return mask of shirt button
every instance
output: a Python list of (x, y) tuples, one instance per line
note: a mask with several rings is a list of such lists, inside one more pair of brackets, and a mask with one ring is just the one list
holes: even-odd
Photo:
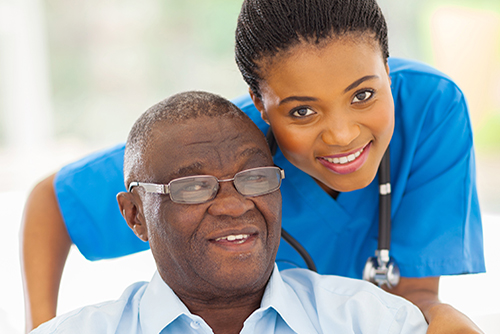
[(200, 323), (196, 321), (192, 321), (190, 324), (190, 326), (194, 329), (199, 329), (200, 327)]

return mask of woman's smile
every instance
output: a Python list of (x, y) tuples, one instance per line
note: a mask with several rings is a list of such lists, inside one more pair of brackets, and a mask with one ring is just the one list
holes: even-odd
[(356, 171), (361, 168), (366, 161), (370, 150), (371, 142), (358, 150), (344, 154), (340, 154), (336, 155), (319, 157), (317, 158), (320, 163), (324, 166), (329, 169), (333, 172), (339, 174), (348, 174)]
[(327, 44), (319, 46), (304, 42), (296, 46), (288, 53), (276, 56), (280, 60), (262, 66), (261, 98), (252, 95), (255, 105), (261, 112), (263, 119), (269, 123), (283, 155), (295, 166), (313, 177), (324, 189), (345, 192), (363, 188), (372, 182), (376, 174), (381, 160), (390, 142), (394, 127), (394, 105), (390, 85), (389, 70), (378, 46), (372, 41), (364, 39), (354, 33), (339, 39), (331, 40)]

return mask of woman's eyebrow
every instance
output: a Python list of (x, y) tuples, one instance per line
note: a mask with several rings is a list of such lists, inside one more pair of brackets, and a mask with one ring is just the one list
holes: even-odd
[(355, 81), (347, 87), (344, 91), (344, 93), (346, 93), (351, 90), (358, 86), (365, 81), (377, 78), (377, 79), (380, 78), (376, 75), (367, 75)]
[(312, 97), (304, 96), (290, 96), (284, 99), (279, 102), (279, 105), (292, 101), (297, 101), (306, 102), (317, 101), (317, 99)]
[[(279, 105), (292, 101), (309, 102), (313, 101), (317, 101), (317, 99), (313, 97), (303, 96), (289, 96), (279, 102)], [(367, 75), (357, 80), (348, 86), (344, 91), (344, 93), (346, 93), (351, 90), (358, 86), (365, 81), (373, 79), (377, 79), (380, 77), (376, 75)]]

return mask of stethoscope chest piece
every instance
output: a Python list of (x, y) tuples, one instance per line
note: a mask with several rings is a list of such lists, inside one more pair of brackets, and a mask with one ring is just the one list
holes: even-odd
[(398, 285), (400, 278), (400, 273), (399, 268), (392, 258), (389, 255), (389, 250), (376, 250), (376, 256), (368, 258), (363, 271), (363, 279), (373, 283), (379, 286), (386, 286), (392, 288)]

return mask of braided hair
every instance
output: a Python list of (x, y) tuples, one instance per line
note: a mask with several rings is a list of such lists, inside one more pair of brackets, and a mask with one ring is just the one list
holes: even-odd
[(235, 56), (236, 62), (244, 79), (257, 97), (261, 97), (259, 85), (263, 78), (260, 69), (264, 60), (268, 60), (279, 53), (284, 52), (301, 43), (306, 42), (320, 46), (323, 43), (335, 37), (341, 37), (352, 33), (363, 34), (367, 32), (379, 45), (385, 61), (389, 57), (387, 24), (379, 6), (375, 0), (244, 0), (238, 19), (236, 31)]

